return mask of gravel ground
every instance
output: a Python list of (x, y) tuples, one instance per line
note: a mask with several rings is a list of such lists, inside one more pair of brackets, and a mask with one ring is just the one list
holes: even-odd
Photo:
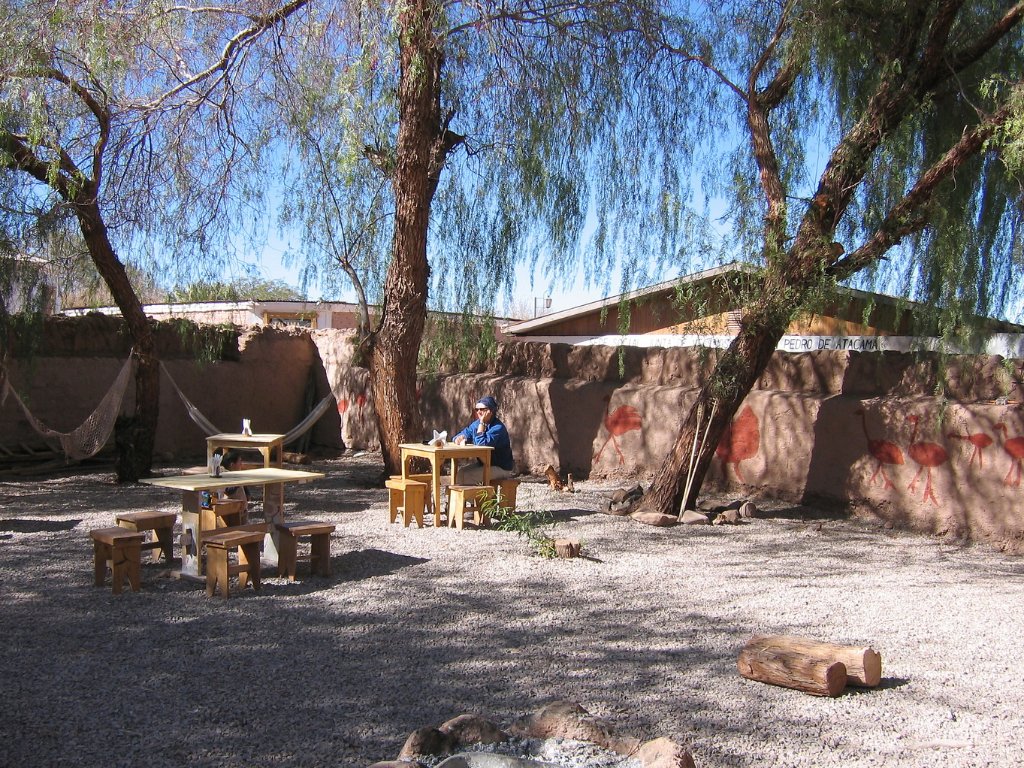
[[(556, 699), (571, 699), (640, 739), (667, 736), (690, 746), (698, 766), (807, 767), (1018, 766), (1024, 759), (1019, 731), (1024, 681), (1015, 660), (1024, 631), (1024, 562), (980, 547), (965, 547), (780, 504), (764, 505), (765, 517), (737, 526), (656, 529), (602, 513), (611, 482), (578, 482), (576, 495), (557, 494), (539, 482), (522, 483), (520, 508), (549, 510), (556, 518), (555, 534), (582, 538), (585, 557), (572, 560), (541, 559), (515, 534), (490, 530), (416, 529), (387, 524), (385, 492), (369, 482), (380, 467), (378, 455), (315, 463), (329, 478), (286, 491), (288, 515), (334, 522), (333, 578), (264, 579), (264, 590), (208, 600), (200, 584), (175, 578), (164, 565), (144, 566), (142, 592), (118, 595), (92, 586), (90, 529), (113, 524), (113, 510), (178, 509), (174, 492), (138, 484), (117, 486), (107, 471), (0, 482), (0, 764), (14, 766), (361, 767), (396, 756), (410, 731), (465, 713), (479, 713), (503, 725)], [(836, 642), (872, 646), (883, 655), (881, 688), (824, 699), (743, 679), (735, 669), (739, 648), (755, 633), (793, 633)]]

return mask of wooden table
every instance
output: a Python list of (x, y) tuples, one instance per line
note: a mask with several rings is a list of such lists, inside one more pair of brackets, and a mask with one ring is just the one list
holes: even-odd
[(473, 444), (457, 445), (451, 442), (441, 446), (413, 443), (400, 445), (402, 460), (402, 477), (409, 477), (408, 463), (410, 459), (415, 457), (427, 459), (431, 463), (432, 493), (435, 527), (440, 518), (442, 508), (441, 484), (442, 468), (445, 460), (451, 460), (450, 478), (453, 485), (456, 481), (458, 461), (478, 459), (483, 463), (483, 484), (488, 484), (490, 477), (490, 461), (493, 448), (489, 446), (478, 446)]
[[(282, 467), (283, 439), (285, 435), (275, 434), (259, 434), (245, 435), (238, 433), (220, 433), (207, 437), (207, 466), (209, 467), (214, 452), (219, 448), (229, 448), (259, 450), (264, 459), (264, 467)], [(276, 459), (274, 455), (276, 450)]]
[[(303, 483), (325, 477), (325, 473), (283, 469), (275, 467), (266, 467), (257, 469), (230, 471), (223, 471), (218, 478), (204, 473), (148, 478), (139, 481), (150, 485), (180, 490), (183, 496), (182, 523), (184, 540), (190, 540), (193, 544), (190, 551), (182, 550), (182, 575), (201, 577), (204, 571), (201, 556), (201, 542), (203, 534), (209, 527), (199, 504), (199, 492), (222, 490), (226, 488), (245, 485), (263, 485), (265, 497), (279, 498), (283, 496), (283, 485), (287, 483)], [(265, 523), (239, 527), (243, 529), (267, 528), (264, 549), (264, 559), (270, 564), (277, 564), (276, 522), (284, 522), (283, 507), (278, 506), (268, 514), (266, 504), (264, 508)]]

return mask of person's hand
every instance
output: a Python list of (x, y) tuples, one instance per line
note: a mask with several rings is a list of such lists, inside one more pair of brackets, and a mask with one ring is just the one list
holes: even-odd
[(465, 435), (459, 434), (454, 438), (453, 443), (457, 445), (461, 445), (465, 444), (466, 440)]

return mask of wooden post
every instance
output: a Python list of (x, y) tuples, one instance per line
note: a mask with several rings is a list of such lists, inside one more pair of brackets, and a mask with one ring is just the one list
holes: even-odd
[(829, 656), (815, 656), (793, 648), (786, 641), (786, 637), (768, 637), (754, 636), (741, 651), (737, 663), (740, 674), (746, 678), (803, 691), (813, 695), (836, 697), (845, 689), (847, 681), (847, 670), (845, 664)]

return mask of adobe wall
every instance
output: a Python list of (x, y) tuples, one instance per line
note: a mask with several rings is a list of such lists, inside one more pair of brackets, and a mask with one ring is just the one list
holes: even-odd
[[(904, 528), (983, 540), (1012, 551), (1024, 551), (1024, 494), (1021, 473), (1024, 460), (1023, 361), (984, 357), (951, 358), (945, 366), (936, 358), (903, 354), (823, 351), (801, 354), (778, 354), (741, 409), (711, 468), (706, 489), (768, 494), (798, 502), (852, 506)], [(433, 429), (455, 431), (470, 421), (472, 403), (484, 392), (499, 398), (520, 467), (539, 474), (550, 463), (564, 475), (652, 479), (670, 449), (682, 418), (714, 365), (716, 351), (675, 348), (626, 350), (621, 360), (616, 348), (516, 343), (502, 345), (489, 371), (423, 378), (419, 387), (425, 439)], [(300, 331), (260, 329), (232, 334), (214, 363), (197, 363), (173, 331), (160, 330), (159, 351), (171, 376), (207, 417), (224, 430), (235, 431), (243, 417), (252, 418), (255, 431), (288, 432), (329, 389), (338, 402), (310, 433), (313, 447), (378, 449), (366, 371), (353, 364), (350, 333), (336, 330)], [(115, 319), (92, 317), (53, 324), (33, 358), (8, 360), (12, 381), (38, 418), (60, 431), (78, 426), (108, 390), (130, 348)], [(204, 456), (205, 440), (164, 376), (156, 447), (160, 458)], [(11, 398), (0, 406), (0, 444), (40, 443)]]
[[(1024, 422), (1021, 362), (987, 357), (957, 357), (944, 363), (932, 356), (825, 351), (802, 354), (776, 354), (764, 376), (741, 408), (712, 465), (705, 488), (770, 495), (805, 503), (850, 506), (904, 528), (982, 540), (1011, 551), (1024, 551), (1024, 515), (1021, 471), (1024, 458)], [(521, 466), (537, 473), (550, 463), (564, 474), (652, 479), (672, 446), (679, 424), (711, 369), (714, 353), (690, 349), (627, 349), (620, 372), (617, 349), (515, 343), (503, 347), (493, 371), (467, 376), (445, 376), (423, 382), (422, 399), (426, 430), (459, 427), (469, 421), (472, 401), (485, 391), (498, 397)]]
[[(285, 433), (297, 424), (309, 409), (308, 402), (317, 403), (330, 389), (318, 349), (305, 332), (264, 328), (227, 332), (215, 362), (199, 362), (176, 324), (156, 323), (157, 352), (171, 378), (203, 415), (224, 431), (239, 431), (242, 418), (249, 418), (254, 432)], [(51, 318), (33, 355), (6, 360), (12, 383), (36, 419), (59, 432), (68, 432), (80, 426), (107, 393), (130, 352), (131, 343), (122, 330), (121, 319), (92, 314), (82, 318)], [(160, 410), (155, 449), (159, 459), (205, 457), (205, 433), (193, 422), (167, 375), (160, 375)], [(39, 445), (42, 441), (11, 397), (0, 405), (0, 445)], [(333, 409), (309, 433), (312, 444), (339, 447), (338, 415)], [(134, 388), (130, 383), (120, 412), (131, 413), (134, 406)]]

